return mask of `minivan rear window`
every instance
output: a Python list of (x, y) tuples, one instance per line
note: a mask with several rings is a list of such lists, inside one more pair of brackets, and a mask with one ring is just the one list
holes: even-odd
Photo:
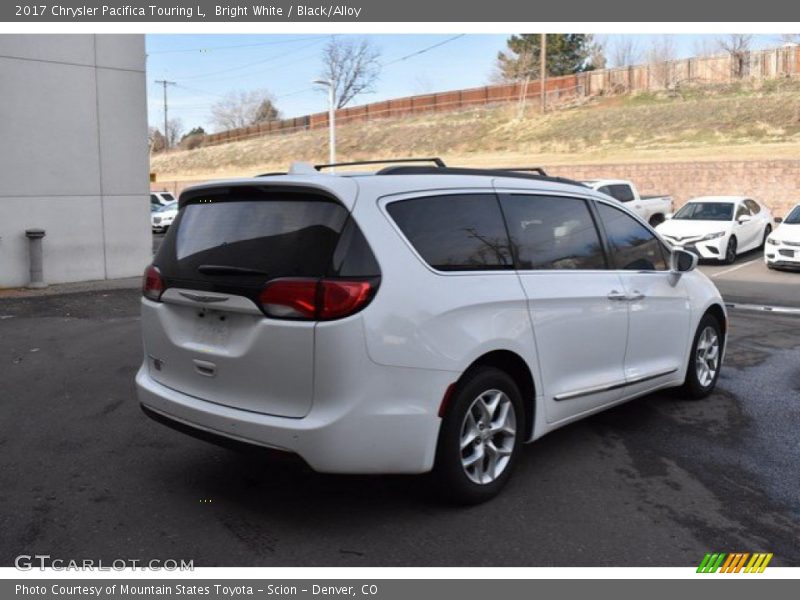
[(446, 271), (514, 269), (507, 233), (497, 198), (494, 194), (458, 194), (416, 198), (393, 202), (387, 206), (387, 210), (405, 236), (425, 261), (433, 268)]
[(227, 289), (258, 286), (269, 280), (280, 277), (324, 277), (331, 271), (333, 256), (349, 214), (345, 207), (331, 198), (311, 193), (268, 191), (230, 188), (229, 191), (213, 193), (181, 201), (182, 207), (175, 225), (169, 231), (155, 261), (164, 276), (175, 284), (185, 285), (189, 282), (209, 284), (201, 288)]

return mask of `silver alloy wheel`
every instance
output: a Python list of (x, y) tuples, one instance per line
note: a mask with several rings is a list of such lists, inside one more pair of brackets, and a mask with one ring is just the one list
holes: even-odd
[(719, 365), (720, 349), (719, 336), (713, 327), (707, 326), (702, 332), (698, 340), (696, 351), (695, 364), (698, 381), (704, 388), (710, 386), (716, 375)]
[(516, 415), (512, 402), (505, 392), (495, 389), (482, 392), (473, 402), (465, 415), (461, 430), (461, 459), (464, 470), (471, 481), (478, 484), (488, 484), (496, 480), (503, 472), (509, 464), (513, 450), (516, 436)]

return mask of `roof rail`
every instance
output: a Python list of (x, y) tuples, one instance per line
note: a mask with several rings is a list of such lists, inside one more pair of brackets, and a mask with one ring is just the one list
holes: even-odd
[(356, 161), (315, 165), (314, 168), (318, 171), (323, 169), (348, 166), (357, 166), (381, 164), (404, 163), (418, 163), (431, 162), (437, 166), (431, 168), (446, 168), (444, 161), (438, 157), (426, 157), (424, 158), (404, 158), (396, 159), (374, 160)]
[(539, 168), (485, 168), (451, 167), (409, 166), (388, 166), (378, 171), (376, 175), (422, 175), (426, 174), (451, 175), (470, 175), (503, 177), (538, 180), (554, 182), (586, 187), (583, 183), (566, 178), (546, 175), (543, 169)]
[(266, 173), (262, 173), (255, 176), (256, 177), (263, 177), (278, 176), (285, 175), (288, 173), (286, 172), (268, 172)]

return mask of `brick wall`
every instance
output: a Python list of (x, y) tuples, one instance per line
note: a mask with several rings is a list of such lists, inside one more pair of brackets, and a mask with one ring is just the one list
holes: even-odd
[[(558, 175), (578, 180), (601, 178), (629, 179), (634, 182), (642, 194), (663, 194), (673, 196), (676, 209), (692, 197), (704, 195), (743, 195), (753, 197), (771, 208), (776, 216), (783, 216), (796, 204), (800, 202), (800, 160), (744, 160), (740, 161), (710, 161), (647, 163), (624, 163), (557, 165), (546, 167), (549, 174)], [(165, 181), (151, 184), (151, 190), (168, 190), (178, 195), (184, 187), (198, 182), (190, 181)]]
[(753, 197), (771, 208), (776, 216), (785, 216), (789, 209), (800, 201), (800, 160), (742, 160), (738, 161), (708, 161), (648, 163), (583, 164), (554, 166), (547, 168), (548, 173), (569, 177), (574, 179), (611, 178), (628, 179), (634, 182), (642, 194), (667, 194), (673, 196), (676, 209), (692, 197), (707, 195), (741, 195)]

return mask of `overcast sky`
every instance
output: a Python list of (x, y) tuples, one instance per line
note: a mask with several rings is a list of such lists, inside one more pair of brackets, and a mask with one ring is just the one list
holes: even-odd
[[(199, 125), (211, 132), (214, 128), (210, 120), (210, 106), (229, 91), (238, 90), (267, 89), (272, 93), (283, 116), (298, 116), (327, 109), (327, 96), (309, 83), (321, 73), (321, 50), (329, 39), (328, 35), (146, 35), (148, 59), (148, 104), (150, 124), (163, 128), (163, 90), (154, 80), (167, 79), (178, 84), (169, 88), (169, 116), (180, 118), (186, 130)], [(508, 35), (418, 35), (398, 34), (394, 35), (336, 36), (341, 38), (366, 37), (380, 50), (383, 66), (376, 92), (357, 97), (351, 104), (361, 104), (389, 98), (485, 85), (489, 82), (497, 53), (504, 48)], [(699, 46), (713, 46), (714, 36), (675, 35), (678, 57), (693, 56)], [(777, 35), (754, 36), (753, 47), (767, 47), (780, 45)], [(643, 53), (651, 43), (653, 36), (633, 36)], [(611, 45), (618, 37), (602, 36)]]

